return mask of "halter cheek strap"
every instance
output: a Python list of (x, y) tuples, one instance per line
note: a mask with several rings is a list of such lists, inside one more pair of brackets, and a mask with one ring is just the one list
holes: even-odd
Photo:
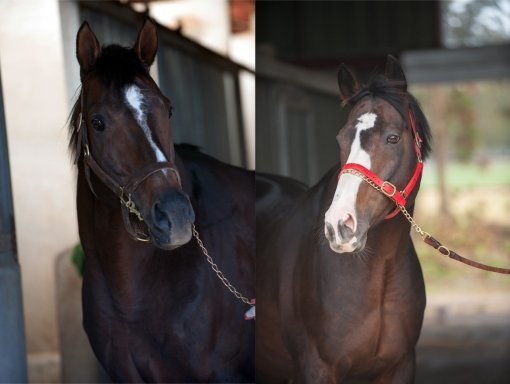
[[(90, 189), (97, 198), (91, 179), (91, 170), (99, 180), (118, 197), (122, 208), (122, 215), (126, 229), (135, 240), (149, 242), (150, 237), (143, 223), (143, 218), (141, 213), (132, 199), (132, 195), (135, 191), (147, 178), (160, 171), (167, 170), (173, 173), (180, 189), (182, 189), (182, 185), (180, 175), (172, 162), (157, 162), (149, 165), (139, 170), (131, 176), (128, 182), (124, 185), (119, 183), (103, 170), (91, 154), (88, 141), (87, 126), (81, 111), (80, 111), (77, 132), (81, 136), (77, 141), (77, 154), (76, 163), (83, 150), (83, 163), (85, 176)], [(137, 216), (138, 222), (132, 220), (131, 215)], [(82, 95), (81, 110), (83, 112), (83, 97)]]
[[(361, 177), (375, 188), (379, 190), (398, 205), (403, 206), (407, 206), (407, 199), (414, 189), (421, 176), (423, 168), (423, 164), (421, 150), (421, 145), (422, 141), (417, 130), (412, 112), (409, 110), (409, 117), (411, 128), (413, 133), (415, 150), (417, 157), (417, 162), (412, 176), (406, 186), (400, 191), (397, 188), (394, 184), (379, 177), (379, 176), (362, 165), (357, 163), (348, 163), (343, 166), (338, 175), (338, 179), (344, 173), (349, 173)], [(385, 217), (385, 219), (390, 219), (397, 215), (400, 211), (398, 207)]]

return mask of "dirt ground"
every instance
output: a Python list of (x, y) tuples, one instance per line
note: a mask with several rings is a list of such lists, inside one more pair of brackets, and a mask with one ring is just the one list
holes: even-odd
[(510, 298), (508, 292), (488, 292), (479, 293), (436, 293), (429, 295), (424, 325), (417, 351), (417, 384), (457, 384), (506, 384), (510, 383)]

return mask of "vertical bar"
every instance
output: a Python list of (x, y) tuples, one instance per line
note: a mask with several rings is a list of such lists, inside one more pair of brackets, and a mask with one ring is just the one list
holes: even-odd
[(5, 118), (3, 106), (2, 84), (0, 76), (0, 379), (0, 383), (27, 382), (27, 370), (25, 346), (23, 311), (22, 306), (21, 276), (16, 251), (14, 216), (9, 166)]
[(242, 116), (240, 115), (239, 88), (238, 73), (224, 72), (223, 75), (223, 83), (226, 111), (226, 118), (229, 143), (229, 162), (234, 165), (245, 167), (246, 165), (246, 160), (244, 150), (244, 146), (242, 120)]

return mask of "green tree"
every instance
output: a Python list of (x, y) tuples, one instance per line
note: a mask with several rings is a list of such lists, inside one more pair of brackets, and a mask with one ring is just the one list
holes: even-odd
[(449, 100), (447, 106), (447, 117), (450, 128), (449, 132), (454, 142), (453, 143), (455, 158), (462, 162), (467, 162), (471, 161), (480, 141), (480, 139), (476, 123), (476, 111), (474, 99), (468, 90), (460, 90), (456, 87), (450, 91)]

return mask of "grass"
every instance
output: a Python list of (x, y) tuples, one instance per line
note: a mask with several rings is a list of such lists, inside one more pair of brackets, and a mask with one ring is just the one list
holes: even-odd
[[(475, 162), (465, 164), (459, 163), (448, 163), (446, 171), (446, 182), (451, 205), (452, 219), (438, 212), (438, 208), (431, 206), (431, 200), (424, 199), (428, 204), (419, 204), (415, 216), (418, 223), (447, 247), (466, 257), (482, 263), (510, 269), (510, 229), (504, 216), (509, 214), (510, 207), (507, 202), (510, 189), (510, 160), (492, 160), (483, 167)], [(429, 290), (481, 289), (485, 288), (510, 289), (510, 279), (507, 275), (485, 272), (468, 266), (444, 256), (423, 242), (420, 237), (413, 234), (414, 240), (424, 273), (425, 280)], [(426, 163), (422, 184), (422, 196), (433, 196), (438, 185), (436, 163)]]
[[(475, 163), (448, 163), (446, 171), (446, 181), (449, 188), (457, 189), (467, 187), (495, 186), (510, 185), (510, 160), (497, 160), (489, 163), (487, 166), (483, 167)], [(438, 185), (437, 168), (435, 163), (431, 162), (426, 164), (421, 186), (424, 188), (436, 188)]]
[(84, 266), (85, 258), (84, 252), (81, 246), (81, 244), (77, 243), (71, 252), (71, 260), (77, 271), (80, 276), (83, 276), (83, 270)]
[[(445, 245), (463, 256), (482, 263), (510, 269), (510, 228), (494, 224), (480, 220), (475, 214), (469, 212), (464, 215), (451, 220), (439, 219), (432, 215), (421, 215), (417, 219), (420, 225)], [(454, 290), (462, 286), (465, 290), (474, 289), (496, 289), (510, 290), (510, 278), (506, 275), (488, 272), (476, 269), (444, 256), (423, 242), (420, 237), (413, 234), (414, 242), (422, 267), (426, 284), (429, 290)]]

